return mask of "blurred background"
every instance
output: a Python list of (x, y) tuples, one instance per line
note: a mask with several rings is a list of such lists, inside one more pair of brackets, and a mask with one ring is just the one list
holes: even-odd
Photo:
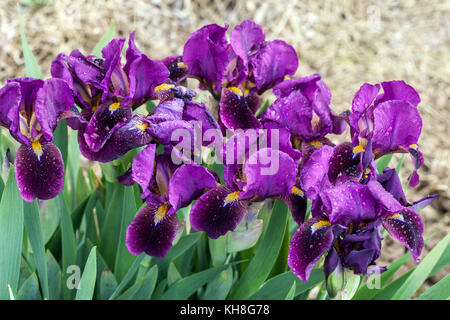
[[(450, 176), (450, 131), (448, 122), (450, 111), (450, 0), (331, 1), (229, 0), (214, 1), (202, 0), (144, 1), (110, 0), (106, 1), (60, 0), (0, 0), (0, 85), (4, 86), (5, 79), (26, 76), (21, 46), (18, 10), (22, 17), (26, 36), (45, 77), (49, 77), (50, 63), (59, 52), (69, 53), (76, 48), (88, 55), (113, 21), (117, 37), (126, 37), (135, 29), (138, 47), (152, 59), (160, 59), (169, 55), (182, 54), (183, 46), (191, 32), (206, 24), (215, 23), (222, 25), (228, 23), (231, 29), (245, 19), (251, 19), (262, 25), (268, 40), (281, 39), (293, 45), (300, 57), (300, 62), (296, 77), (319, 72), (333, 93), (332, 106), (338, 113), (350, 107), (354, 94), (364, 82), (375, 83), (388, 80), (403, 79), (418, 91), (422, 100), (419, 106), (423, 119), (422, 137), (419, 145), (425, 157), (425, 165), (420, 169), (421, 183), (416, 189), (407, 188), (408, 200), (415, 201), (428, 194), (439, 193), (440, 197), (420, 212), (425, 222), (425, 237), (433, 236), (426, 244), (425, 253), (450, 230)], [(384, 243), (380, 265), (387, 264), (398, 258), (405, 248), (389, 238)], [(413, 169), (408, 156), (401, 174), (404, 182)], [(448, 266), (434, 277), (439, 280), (450, 271)], [(394, 166), (400, 157), (395, 156), (392, 162)], [(408, 267), (414, 265), (411, 258)], [(428, 285), (434, 282), (432, 277)]]

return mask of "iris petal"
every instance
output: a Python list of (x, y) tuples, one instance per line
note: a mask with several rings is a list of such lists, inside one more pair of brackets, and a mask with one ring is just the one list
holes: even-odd
[(331, 225), (326, 221), (317, 218), (313, 218), (308, 220), (297, 229), (290, 241), (288, 257), (288, 264), (293, 273), (303, 281), (307, 282), (312, 269), (317, 262), (324, 253), (331, 248), (334, 240), (334, 237)]
[(409, 249), (415, 261), (418, 262), (422, 250), (424, 245), (423, 237), (422, 237), (424, 228), (423, 223), (419, 215), (411, 209), (405, 208), (402, 211), (383, 220), (383, 226), (393, 237)]
[(170, 215), (166, 215), (158, 222), (154, 222), (160, 219), (156, 216), (159, 208), (154, 206), (147, 205), (139, 211), (132, 223), (128, 226), (126, 236), (126, 244), (129, 251), (136, 256), (144, 252), (149, 255), (163, 258), (170, 249), (177, 232), (177, 216), (174, 214)]
[(205, 231), (208, 237), (215, 239), (235, 229), (243, 217), (247, 206), (247, 202), (240, 200), (232, 190), (226, 186), (221, 185), (203, 194), (194, 204), (190, 213), (190, 221), (193, 229), (200, 231)]
[(36, 198), (44, 200), (53, 198), (59, 194), (63, 187), (64, 183), (64, 165), (60, 151), (54, 144), (45, 144), (41, 146), (42, 152), (40, 156), (35, 153), (32, 147), (21, 145), (17, 151), (15, 162), (17, 183), (21, 195), (24, 200), (31, 202)]
[(244, 96), (241, 96), (226, 88), (223, 88), (220, 103), (220, 110), (219, 112), (222, 123), (228, 128), (232, 130), (243, 129), (260, 128), (261, 125), (254, 115), (254, 111), (250, 107), (247, 102)]

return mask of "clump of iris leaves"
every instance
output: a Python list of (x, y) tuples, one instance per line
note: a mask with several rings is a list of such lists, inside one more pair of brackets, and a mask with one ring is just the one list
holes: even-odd
[[(92, 168), (80, 168), (80, 153), (75, 134), (69, 134), (65, 121), (60, 121), (55, 133), (55, 143), (61, 151), (66, 167), (64, 190), (55, 198), (44, 202), (38, 207), (37, 201), (29, 203), (22, 200), (15, 180), (13, 167), (9, 168), (7, 159), (13, 159), (18, 145), (6, 134), (1, 135), (1, 161), (3, 172), (0, 182), (0, 299), (141, 299), (275, 299), (280, 300), (329, 299), (323, 274), (323, 258), (316, 264), (307, 283), (302, 282), (288, 269), (287, 260), (289, 241), (298, 226), (279, 200), (265, 203), (258, 217), (263, 220), (263, 231), (256, 244), (244, 250), (227, 246), (226, 237), (211, 240), (204, 232), (186, 231), (164, 258), (149, 257), (144, 253), (136, 257), (129, 253), (125, 244), (125, 230), (143, 203), (138, 186), (126, 187), (117, 182), (117, 174), (124, 173), (137, 153), (134, 149), (120, 159), (101, 165), (102, 177), (97, 177)], [(409, 252), (393, 262), (381, 276), (378, 288), (371, 288), (364, 277), (353, 274), (345, 278), (343, 294), (337, 298), (358, 299), (410, 299), (428, 278), (450, 263), (450, 238), (448, 234), (413, 268), (399, 275), (398, 270), (412, 257)], [(450, 277), (448, 275), (419, 295), (417, 299), (447, 299), (449, 295)], [(21, 27), (21, 34), (27, 77), (42, 78), (41, 73)], [(114, 24), (109, 29), (91, 53), (100, 57), (102, 48), (114, 37)], [(378, 160), (377, 165), (381, 171), (390, 164), (392, 154)], [(190, 211), (188, 206), (178, 214), (185, 215)], [(81, 279), (77, 288), (77, 265)], [(153, 108), (152, 102), (148, 102), (143, 108)], [(401, 168), (402, 158), (397, 165), (397, 172)]]

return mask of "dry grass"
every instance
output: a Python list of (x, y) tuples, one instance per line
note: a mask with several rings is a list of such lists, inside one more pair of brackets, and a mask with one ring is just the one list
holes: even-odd
[[(416, 190), (408, 190), (409, 199), (414, 200), (431, 193), (440, 193), (440, 198), (422, 212), (426, 228), (425, 236), (435, 235), (427, 246), (427, 250), (450, 229), (450, 192), (449, 188), (450, 146), (448, 119), (450, 112), (450, 0), (362, 1), (282, 1), (278, 0), (260, 1), (253, 0), (239, 1), (228, 0), (218, 1), (196, 0), (160, 1), (133, 1), (119, 0), (107, 1), (53, 0), (42, 6), (21, 4), (20, 9), (24, 21), (26, 35), (44, 73), (48, 77), (51, 60), (59, 52), (69, 53), (75, 47), (88, 54), (113, 20), (119, 36), (127, 36), (132, 30), (137, 30), (138, 46), (152, 58), (162, 58), (168, 55), (181, 53), (184, 43), (191, 32), (208, 23), (227, 24), (231, 27), (245, 19), (253, 19), (264, 27), (268, 39), (282, 39), (292, 44), (298, 52), (301, 60), (297, 76), (319, 72), (333, 92), (333, 107), (339, 111), (349, 107), (354, 94), (363, 82), (377, 83), (384, 80), (403, 79), (419, 91), (422, 101), (419, 107), (423, 117), (423, 130), (420, 145), (425, 157), (425, 164), (421, 171), (421, 183)], [(4, 82), (8, 77), (17, 77), (25, 74), (21, 49), (17, 9), (18, 0), (2, 0), (0, 6), (0, 83)], [(388, 262), (398, 255), (401, 246), (393, 244), (388, 246), (382, 257), (383, 261)], [(404, 178), (411, 171), (410, 165), (403, 172)]]

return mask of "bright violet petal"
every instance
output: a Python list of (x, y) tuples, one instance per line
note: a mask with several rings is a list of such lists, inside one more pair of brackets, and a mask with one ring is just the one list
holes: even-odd
[(290, 241), (288, 257), (288, 266), (296, 276), (304, 282), (308, 281), (311, 271), (316, 263), (325, 252), (330, 249), (333, 243), (334, 239), (333, 231), (330, 224), (326, 221), (321, 220), (317, 218), (311, 218), (301, 225), (294, 234)]
[(131, 119), (132, 111), (130, 107), (122, 106), (115, 110), (110, 110), (110, 106), (104, 105), (97, 109), (88, 124), (85, 131), (84, 136), (87, 144), (93, 152), (97, 152), (104, 146), (106, 142), (117, 130)]
[(250, 59), (250, 63), (253, 73), (254, 80), (259, 92), (261, 93), (272, 87), (282, 81), (286, 75), (294, 75), (298, 67), (298, 58), (295, 50), (292, 46), (281, 40), (274, 40), (265, 43), (263, 47), (254, 55)]
[(416, 107), (421, 102), (420, 97), (416, 90), (411, 86), (407, 84), (402, 80), (393, 80), (395, 81), (382, 82), (381, 84), (383, 88), (384, 93), (377, 97), (375, 104), (379, 104), (386, 101), (393, 100), (402, 100), (407, 101)]
[(24, 200), (30, 202), (37, 198), (43, 200), (54, 198), (61, 192), (64, 184), (64, 165), (60, 151), (54, 144), (42, 144), (42, 153), (39, 157), (30, 146), (21, 145), (17, 151), (15, 162), (17, 184), (21, 195)]
[(221, 120), (226, 127), (231, 130), (257, 128), (261, 127), (261, 125), (254, 115), (254, 113), (248, 104), (244, 96), (241, 96), (226, 88), (223, 88), (220, 103), (219, 115)]
[(174, 214), (170, 215), (166, 214), (159, 222), (155, 223), (155, 216), (158, 211), (159, 207), (151, 206), (148, 205), (139, 211), (132, 223), (128, 226), (126, 236), (126, 245), (131, 254), (136, 256), (144, 252), (148, 255), (163, 258), (172, 246), (172, 243), (176, 235), (177, 227), (177, 216)]
[(424, 245), (423, 234), (424, 227), (421, 218), (417, 213), (410, 209), (405, 208), (400, 212), (388, 217), (383, 220), (383, 226), (395, 239), (406, 246), (410, 251), (415, 261), (418, 262)]
[(228, 24), (224, 27), (215, 24), (211, 24), (203, 27), (192, 34), (191, 35), (185, 45), (183, 51), (183, 61), (188, 67), (191, 74), (205, 80), (208, 85), (218, 88), (223, 77), (229, 61), (227, 50), (227, 45), (226, 32), (228, 28)]
[(238, 195), (226, 186), (221, 185), (203, 194), (193, 205), (190, 214), (190, 221), (193, 229), (199, 231), (205, 231), (208, 237), (215, 239), (235, 229), (243, 217), (247, 206), (247, 202), (241, 200)]
[(207, 189), (211, 189), (216, 187), (216, 178), (208, 170), (200, 165), (191, 164), (187, 164), (178, 168), (173, 174), (169, 183), (169, 196), (168, 194), (169, 201), (174, 209), (177, 210), (190, 204), (192, 200), (201, 195)]
[(245, 191), (239, 194), (244, 200), (256, 196), (262, 199), (272, 196), (286, 196), (290, 195), (292, 188), (296, 184), (297, 165), (289, 155), (281, 151), (274, 149), (265, 148), (259, 150), (251, 155), (245, 164), (244, 171), (247, 183)]
[(314, 74), (309, 76), (301, 78), (295, 78), (284, 81), (278, 84), (273, 88), (273, 92), (277, 98), (287, 97), (292, 91), (300, 90), (303, 95), (303, 91), (310, 87), (310, 84), (314, 84), (321, 79), (320, 74)]
[(425, 197), (419, 200), (412, 203), (410, 209), (416, 211), (418, 211), (429, 205), (435, 199), (440, 196), (438, 194), (434, 194)]
[(202, 125), (202, 134), (204, 134), (206, 130), (213, 129), (220, 129), (219, 125), (206, 105), (202, 103), (191, 101), (185, 103), (183, 115), (183, 120), (190, 121), (200, 121)]
[(422, 128), (422, 119), (417, 108), (408, 102), (395, 100), (396, 101), (387, 101), (380, 104), (373, 110), (374, 122), (374, 129), (372, 141), (374, 153), (379, 152), (383, 154), (392, 151), (396, 151), (399, 147), (407, 148), (411, 145), (417, 144)]
[(248, 55), (259, 45), (265, 40), (265, 36), (260, 26), (254, 22), (250, 20), (245, 20), (240, 24), (235, 27), (232, 31), (230, 35), (230, 44), (234, 52), (247, 64), (248, 59)]
[(321, 192), (321, 198), (326, 208), (327, 215), (332, 224), (338, 224), (347, 225), (351, 223), (359, 224), (362, 220), (372, 220), (378, 217), (381, 211), (381, 207), (370, 191), (367, 186), (363, 185), (358, 182), (350, 180), (325, 190)]
[(379, 204), (381, 204), (386, 211), (393, 213), (401, 211), (403, 207), (398, 200), (396, 200), (392, 194), (385, 190), (381, 184), (375, 180), (372, 180), (367, 183), (367, 186), (371, 193), (373, 197), (377, 200)]
[(310, 157), (304, 165), (300, 173), (300, 178), (302, 188), (310, 199), (315, 199), (320, 192), (321, 188), (327, 188), (331, 186), (331, 184), (328, 178), (329, 164), (330, 159), (333, 154), (334, 150), (332, 147), (325, 145), (317, 149), (313, 152)]
[(352, 110), (354, 114), (358, 114), (362, 113), (367, 110), (367, 109), (372, 103), (375, 99), (380, 89), (380, 84), (373, 85), (368, 83), (364, 83), (356, 93), (353, 99), (352, 104)]
[(123, 104), (126, 105), (130, 104), (134, 108), (144, 103), (154, 95), (154, 89), (165, 81), (169, 76), (169, 71), (163, 63), (159, 61), (154, 61), (143, 55), (142, 55), (131, 63), (129, 73), (129, 96), (123, 100)]

